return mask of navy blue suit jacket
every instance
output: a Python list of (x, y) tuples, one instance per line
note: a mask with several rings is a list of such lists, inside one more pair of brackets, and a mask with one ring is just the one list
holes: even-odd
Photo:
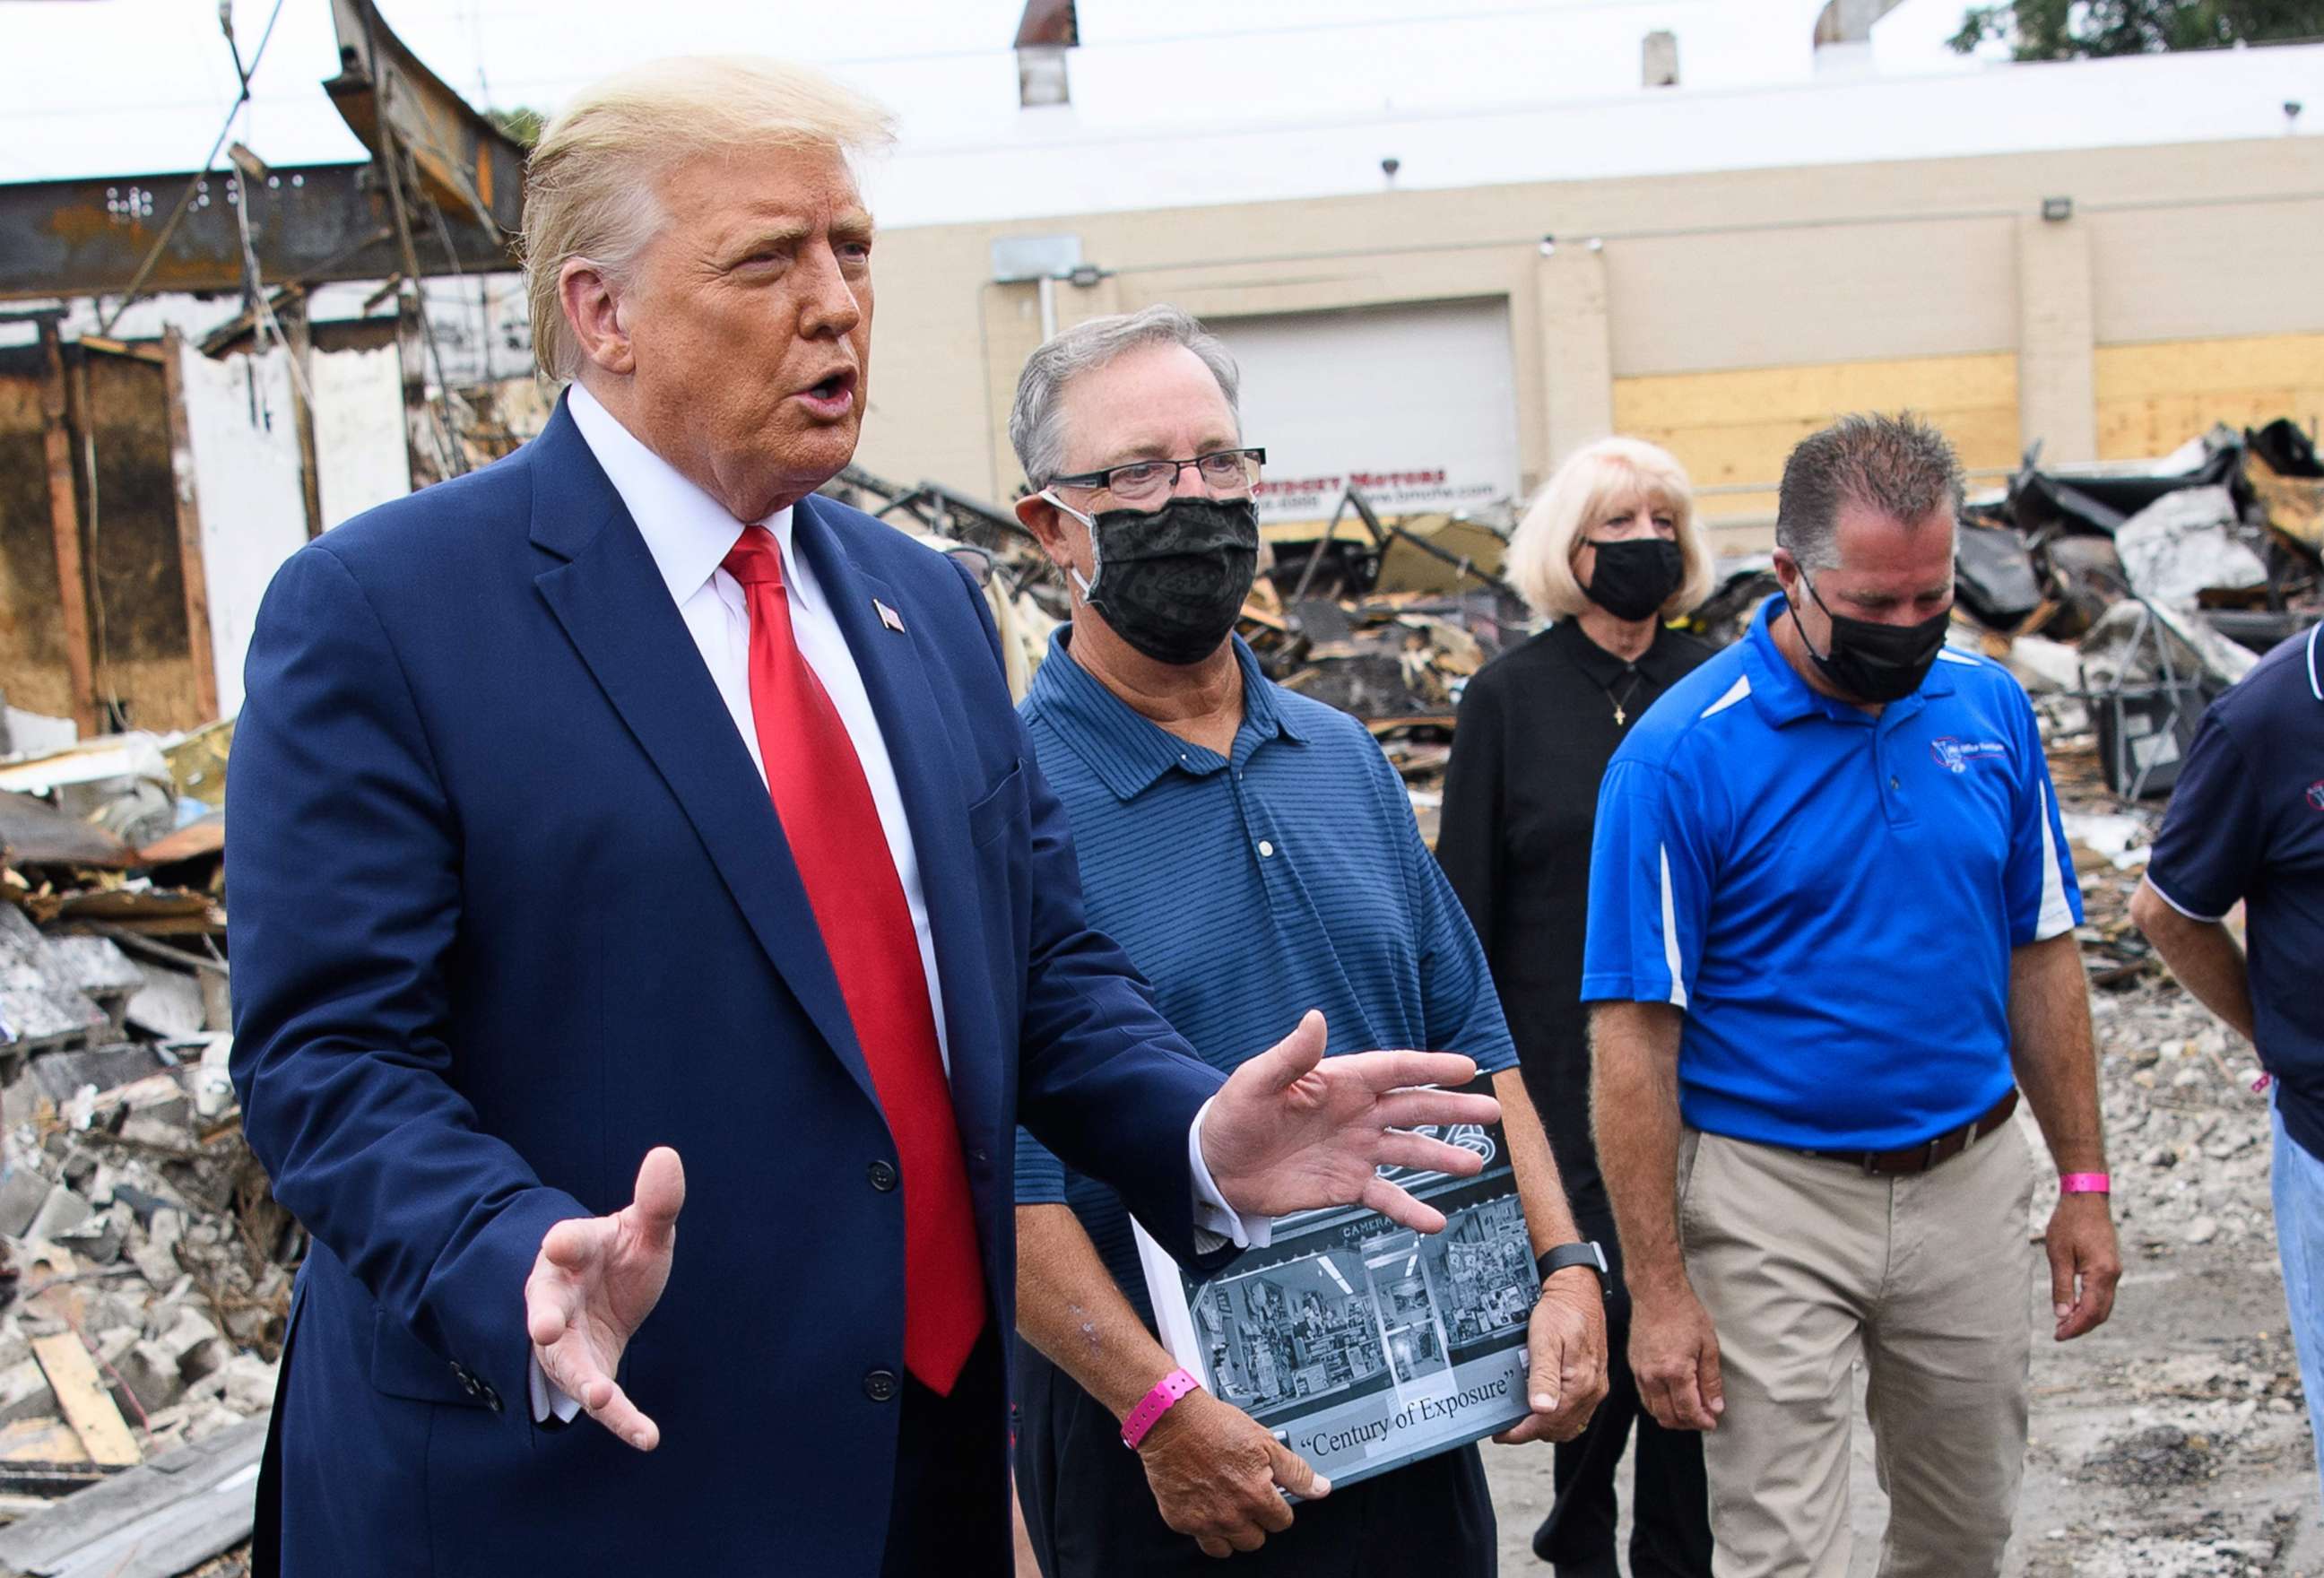
[[(290, 1574), (876, 1573), (884, 1534), (899, 1406), (866, 1376), (902, 1371), (902, 1198), (866, 1177), (895, 1153), (771, 802), (637, 530), (565, 410), (543, 435), (503, 462), (358, 517), (298, 553), (277, 575), (255, 626), (230, 780), (228, 863), (238, 1085), (250, 1143), (314, 1243), (296, 1286), (277, 1418), (282, 1564)], [(1086, 926), (1063, 812), (1040, 780), (1007, 689), (989, 610), (961, 568), (858, 512), (816, 496), (798, 506), (794, 538), (839, 618), (890, 748), (918, 854), (943, 990), (951, 1077), (995, 1321), (1013, 1326), (1012, 1126), (1020, 1121), (1073, 1165), (1115, 1185), (1163, 1241), (1193, 1257), (1187, 1128), (1220, 1081), (1160, 1020), (1125, 956)], [(622, 1380), (664, 1432), (659, 1451), (640, 1455), (585, 1419), (561, 1430), (531, 1421), (521, 1288), (549, 1224), (625, 1205), (641, 1157), (656, 1143), (679, 1149), (689, 1185), (667, 1294), (629, 1348)]]

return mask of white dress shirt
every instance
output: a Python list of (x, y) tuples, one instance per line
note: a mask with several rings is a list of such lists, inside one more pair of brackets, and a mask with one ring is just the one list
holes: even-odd
[[(749, 689), (750, 615), (743, 587), (720, 567), (743, 531), (725, 509), (625, 429), (586, 389), (576, 383), (567, 398), (576, 424), (638, 527), (762, 781), (766, 777)], [(836, 710), (860, 760), (912, 918), (942, 1057), (949, 1073), (949, 1054), (938, 970), (916, 849), (888, 750), (853, 655), (809, 566), (794, 551), (791, 508), (786, 507), (761, 522), (779, 544), (786, 600), (796, 643)]]
[[(742, 586), (720, 567), (743, 530), (721, 504), (630, 433), (584, 385), (570, 384), (567, 401), (576, 425), (635, 523), (763, 782), (766, 773), (749, 696), (749, 608)], [(842, 720), (862, 765), (911, 916), (942, 1057), (949, 1077), (949, 1050), (939, 975), (916, 848), (888, 750), (856, 663), (811, 568), (794, 551), (792, 508), (787, 506), (761, 522), (777, 541), (794, 640)], [(1267, 1243), (1269, 1225), (1264, 1219), (1247, 1223), (1226, 1204), (1210, 1176), (1198, 1142), (1206, 1103), (1188, 1131), (1198, 1231), (1244, 1246)], [(535, 1420), (574, 1418), (580, 1406), (547, 1379), (536, 1360), (531, 1368), (531, 1398)]]

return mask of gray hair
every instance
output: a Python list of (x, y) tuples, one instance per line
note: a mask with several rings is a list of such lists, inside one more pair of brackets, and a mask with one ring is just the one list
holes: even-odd
[(1111, 364), (1133, 349), (1154, 344), (1176, 344), (1194, 353), (1211, 372), (1239, 426), (1239, 371), (1228, 348), (1189, 313), (1169, 304), (1156, 304), (1134, 313), (1097, 317), (1062, 331), (1038, 348), (1026, 362), (1017, 385), (1009, 422), (1010, 440), (1031, 487), (1045, 487), (1063, 468), (1066, 440), (1062, 398), (1065, 387), (1076, 376)]
[(1963, 476), (1951, 444), (1932, 425), (1911, 412), (1896, 414), (1851, 414), (1803, 440), (1789, 456), (1781, 481), (1775, 538), (1801, 566), (1811, 570), (1832, 569), (1839, 562), (1835, 540), (1837, 520), (1843, 506), (1855, 503), (1907, 523), (1917, 523), (1943, 507), (1958, 516), (1963, 499)]

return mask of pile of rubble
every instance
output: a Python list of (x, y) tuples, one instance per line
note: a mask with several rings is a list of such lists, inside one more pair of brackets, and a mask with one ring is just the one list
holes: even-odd
[(226, 1061), (230, 1047), (227, 968), (222, 954), (222, 789), (230, 724), (178, 740), (115, 734), (0, 763), (0, 841), (6, 844), (0, 902), (0, 1514), (22, 1517), (50, 1498), (111, 1479), (268, 1412), (294, 1271), (304, 1241), (243, 1142)]
[(2275, 644), (2324, 614), (2324, 467), (2308, 434), (2282, 420), (2242, 433), (2218, 427), (2158, 462), (2043, 470), (2033, 456), (1999, 496), (1971, 502), (1962, 530), (1956, 569), (1964, 633), (2010, 665), (2033, 693), (2069, 696), (2087, 706), (2107, 787), (2134, 801), (2167, 794), (2205, 706)]

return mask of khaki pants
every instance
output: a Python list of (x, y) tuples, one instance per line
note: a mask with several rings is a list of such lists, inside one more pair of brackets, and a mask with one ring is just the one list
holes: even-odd
[(1978, 1578), (1998, 1573), (2016, 1507), (2026, 1438), (2034, 1251), (2027, 1240), (2033, 1170), (2027, 1144), (2013, 1121), (1926, 1174), (1872, 1177), (1853, 1165), (1688, 1130), (1680, 1153), (1680, 1227), (1688, 1276), (1713, 1321), (1720, 1347), (1726, 1411), (1704, 1441), (1719, 1578), (1845, 1578), (1850, 1563), (1849, 1473), (1853, 1362), (1865, 1361), (1879, 1482), (1892, 1500), (1880, 1578)]

